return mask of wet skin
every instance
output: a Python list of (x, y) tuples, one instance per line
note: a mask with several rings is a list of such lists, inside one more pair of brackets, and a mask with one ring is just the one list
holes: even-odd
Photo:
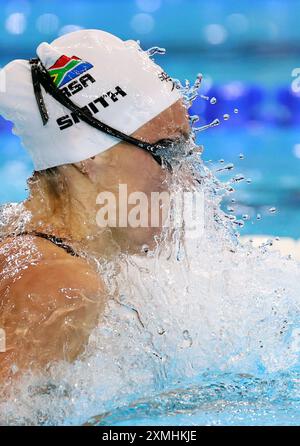
[[(87, 262), (83, 257), (74, 257), (47, 240), (30, 235), (15, 237), (9, 237), (0, 244), (0, 327), (6, 331), (6, 352), (0, 354), (0, 383), (2, 387), (18, 377), (26, 370), (42, 370), (52, 361), (62, 360), (73, 361), (84, 349), (91, 331), (100, 322), (106, 300), (106, 292), (101, 278), (92, 264)], [(149, 197), (152, 191), (159, 192), (167, 189), (167, 171), (162, 169), (148, 153), (128, 144), (120, 142), (115, 147), (100, 155), (75, 165), (76, 169), (67, 166), (63, 171), (66, 176), (66, 180), (74, 194), (74, 201), (85, 202), (85, 215), (84, 220), (77, 218), (70, 205), (67, 223), (61, 223), (61, 216), (53, 215), (52, 227), (57, 229), (52, 235), (60, 237), (65, 235), (88, 252), (90, 246), (84, 243), (85, 237), (92, 235), (94, 241), (92, 252), (100, 255), (109, 243), (104, 237), (100, 240), (99, 229), (94, 225), (97, 209), (95, 200), (99, 192), (104, 190), (117, 191), (119, 184), (126, 184), (129, 192), (142, 191)], [(134, 133), (135, 137), (152, 143), (167, 138), (175, 139), (190, 132), (186, 110), (179, 101)], [(159, 228), (114, 228), (110, 233), (110, 239), (124, 252), (139, 253), (145, 243), (151, 246)], [(31, 197), (27, 203), (34, 217), (35, 209), (39, 221), (43, 220), (40, 202), (34, 205), (35, 198)], [(76, 171), (85, 173), (84, 182), (86, 190), (77, 191)]]

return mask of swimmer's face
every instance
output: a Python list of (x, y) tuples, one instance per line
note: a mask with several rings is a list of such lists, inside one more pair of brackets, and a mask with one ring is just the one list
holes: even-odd
[[(98, 193), (105, 191), (112, 192), (116, 197), (118, 206), (120, 185), (126, 185), (128, 195), (137, 192), (142, 192), (151, 203), (151, 193), (168, 191), (168, 178), (171, 174), (157, 163), (150, 154), (143, 150), (124, 142), (120, 143), (111, 149), (89, 160), (83, 162), (85, 170), (97, 188)], [(152, 143), (167, 139), (176, 140), (183, 137), (187, 138), (190, 132), (189, 122), (186, 109), (180, 100), (139, 129), (132, 135), (136, 138)], [(135, 249), (145, 244), (150, 246), (153, 244), (154, 236), (161, 232), (161, 227), (152, 227), (149, 223), (149, 227), (134, 228), (130, 227), (124, 228), (118, 226), (114, 231), (122, 248), (128, 249), (134, 245)], [(128, 205), (128, 213), (134, 206)]]

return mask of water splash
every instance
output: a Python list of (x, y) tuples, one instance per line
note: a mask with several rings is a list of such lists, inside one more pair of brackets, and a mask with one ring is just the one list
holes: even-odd
[(277, 212), (277, 211), (276, 207), (270, 207), (268, 210), (269, 213), (273, 214)]
[(206, 125), (199, 127), (195, 129), (194, 129), (196, 133), (206, 131), (207, 129), (215, 127), (219, 125), (220, 125), (220, 120), (216, 118), (217, 119), (215, 119), (210, 123)]
[(217, 172), (230, 171), (234, 169), (234, 164), (232, 163), (230, 163), (226, 165), (221, 168), (217, 169)]
[(199, 116), (197, 115), (192, 115), (194, 116), (190, 116), (190, 122), (192, 126), (199, 121)]
[(165, 55), (166, 51), (166, 49), (164, 48), (159, 47), (155, 46), (156, 47), (152, 47), (147, 50), (146, 51), (147, 55), (151, 57), (157, 54), (160, 55)]

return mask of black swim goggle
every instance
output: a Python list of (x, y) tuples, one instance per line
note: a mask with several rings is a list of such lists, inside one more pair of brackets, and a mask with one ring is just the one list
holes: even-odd
[(127, 135), (120, 131), (115, 129), (100, 121), (71, 101), (59, 88), (55, 86), (51, 77), (46, 69), (38, 58), (30, 60), (31, 69), (34, 92), (39, 110), (42, 118), (43, 125), (46, 125), (49, 120), (49, 115), (46, 108), (42, 93), (41, 86), (56, 100), (62, 105), (67, 108), (77, 116), (81, 120), (100, 131), (133, 145), (150, 153), (155, 160), (161, 166), (165, 166), (172, 171), (170, 163), (163, 157), (163, 152), (167, 153), (173, 146), (175, 142), (172, 140), (166, 139), (154, 144), (148, 143)]

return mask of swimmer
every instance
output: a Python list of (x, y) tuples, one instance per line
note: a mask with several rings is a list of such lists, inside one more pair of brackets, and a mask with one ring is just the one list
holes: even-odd
[[(34, 173), (28, 181), (29, 197), (22, 205), (28, 217), (20, 227), (19, 220), (13, 221), (1, 232), (0, 253), (0, 328), (6, 331), (6, 350), (0, 354), (0, 384), (10, 383), (27, 371), (45, 370), (48, 365), (58, 360), (73, 361), (83, 352), (92, 329), (101, 321), (108, 294), (93, 258), (110, 260), (122, 253), (140, 254), (143, 246), (153, 247), (162, 227), (127, 227), (118, 224), (101, 227), (97, 220), (99, 194), (103, 192), (118, 195), (119, 185), (126, 185), (128, 195), (133, 192), (143, 192), (148, 198), (152, 192), (168, 191), (168, 179), (171, 173), (162, 155), (163, 150), (171, 150), (175, 142), (189, 137), (190, 131), (186, 108), (174, 83), (135, 41), (123, 41), (108, 33), (96, 30), (81, 30), (61, 37), (50, 44), (42, 43), (37, 49), (37, 58), (30, 61), (20, 60), (13, 61), (4, 68), (7, 89), (0, 96), (0, 114), (14, 123), (14, 129), (31, 156), (34, 166)], [(117, 215), (122, 212), (117, 199)]]

